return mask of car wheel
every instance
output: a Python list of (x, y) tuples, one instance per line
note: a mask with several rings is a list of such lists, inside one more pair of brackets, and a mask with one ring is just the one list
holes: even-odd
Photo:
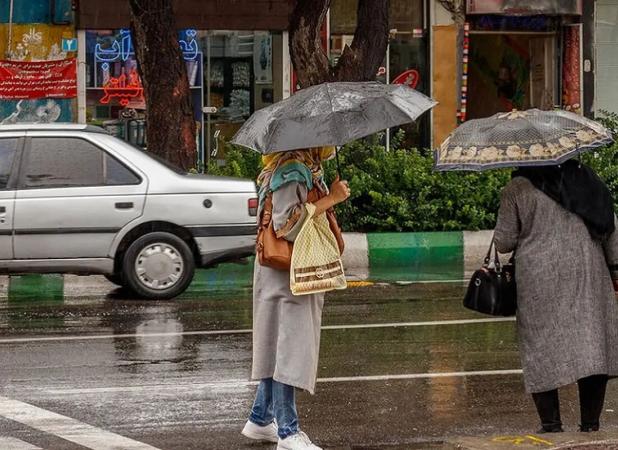
[(123, 264), (123, 277), (127, 286), (140, 297), (150, 299), (169, 299), (175, 297), (184, 292), (191, 282), (195, 271), (195, 263), (192, 252), (187, 243), (175, 235), (167, 232), (153, 232), (140, 237), (131, 244), (124, 255)]
[(111, 275), (107, 274), (103, 276), (107, 279), (107, 280), (116, 285), (121, 287), (126, 285), (123, 280), (121, 274), (115, 274)]

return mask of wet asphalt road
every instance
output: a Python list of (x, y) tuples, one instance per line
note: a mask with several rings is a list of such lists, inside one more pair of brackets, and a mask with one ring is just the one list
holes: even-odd
[[(207, 294), (199, 298), (186, 297), (170, 302), (144, 302), (125, 299), (119, 290), (104, 298), (89, 298), (0, 300), (0, 450), (37, 448), (65, 450), (80, 449), (267, 449), (275, 447), (252, 444), (239, 435), (253, 398), (255, 385), (249, 382), (251, 355), (251, 300), (249, 290)], [(448, 437), (525, 434), (538, 429), (531, 400), (523, 393), (513, 321), (477, 321), (487, 318), (464, 310), (459, 303), (465, 288), (456, 284), (376, 286), (352, 289), (326, 297), (317, 395), (299, 394), (298, 402), (302, 428), (324, 448), (439, 448), (439, 443)], [(562, 391), (563, 417), (568, 429), (576, 429), (578, 407), (575, 390), (571, 387)], [(618, 385), (610, 382), (605, 417), (606, 429), (618, 432)]]

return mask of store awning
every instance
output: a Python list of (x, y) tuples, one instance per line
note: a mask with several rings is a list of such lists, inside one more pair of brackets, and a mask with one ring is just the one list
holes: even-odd
[(512, 15), (582, 15), (582, 0), (467, 0), (467, 14), (489, 14)]

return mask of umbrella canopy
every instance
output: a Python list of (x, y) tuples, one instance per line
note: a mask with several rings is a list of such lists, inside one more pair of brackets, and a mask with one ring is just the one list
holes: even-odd
[(435, 169), (440, 170), (481, 170), (504, 167), (547, 165), (560, 164), (583, 151), (603, 146), (613, 141), (611, 132), (601, 124), (576, 114), (562, 110), (546, 111), (533, 109), (525, 111), (515, 111), (508, 113), (500, 113), (487, 118), (467, 121), (454, 130), (435, 153)]
[(296, 149), (323, 146), (339, 146), (382, 130), (414, 121), (422, 114), (436, 104), (432, 99), (404, 85), (387, 85), (375, 82), (337, 82), (318, 85), (303, 89), (289, 98), (255, 112), (235, 135), (231, 142), (266, 154)]

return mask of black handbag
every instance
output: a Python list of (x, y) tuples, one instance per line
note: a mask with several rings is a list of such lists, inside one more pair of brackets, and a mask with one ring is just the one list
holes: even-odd
[[(474, 273), (468, 287), (463, 303), (465, 307), (478, 312), (495, 316), (510, 316), (515, 315), (517, 307), (517, 296), (515, 276), (515, 263), (514, 254), (506, 265), (501, 265), (499, 259), (497, 250), (492, 239), (487, 255), (481, 268)], [(493, 250), (493, 266), (490, 264)]]

